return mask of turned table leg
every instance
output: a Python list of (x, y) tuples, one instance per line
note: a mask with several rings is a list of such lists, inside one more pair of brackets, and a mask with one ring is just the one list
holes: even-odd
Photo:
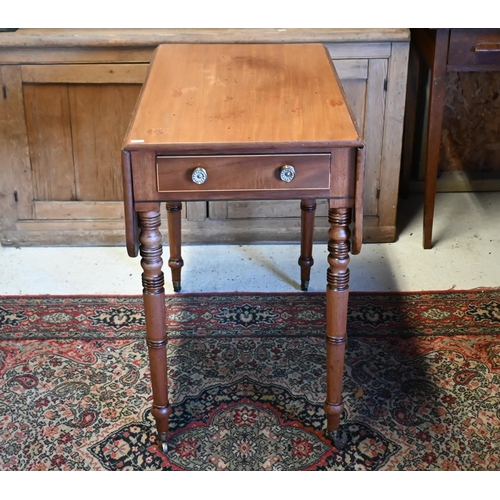
[(140, 245), (141, 265), (143, 269), (142, 277), (144, 306), (146, 321), (146, 337), (149, 357), (153, 398), (152, 414), (155, 419), (160, 443), (164, 452), (167, 451), (167, 437), (169, 417), (171, 410), (168, 399), (168, 387), (166, 353), (167, 338), (165, 328), (165, 307), (164, 276), (162, 270), (162, 238), (159, 230), (161, 222), (159, 211), (138, 212), (138, 218), (140, 230)]
[(316, 200), (301, 200), (300, 209), (301, 207), (301, 253), (298, 262), (301, 268), (301, 290), (307, 291), (308, 289), (310, 278), (311, 268), (314, 263), (312, 255), (314, 232), (314, 227), (316, 204)]
[(181, 202), (167, 202), (166, 205), (168, 217), (168, 226), (169, 246), (170, 256), (168, 264), (171, 269), (172, 279), (174, 292), (181, 292), (181, 269), (184, 263), (181, 254), (181, 212), (182, 206)]
[(327, 415), (327, 431), (337, 448), (341, 448), (346, 445), (346, 441), (340, 437), (339, 429), (340, 423), (340, 417), (344, 408), (342, 397), (342, 385), (344, 366), (345, 347), (347, 338), (346, 331), (349, 288), (349, 268), (350, 236), (351, 208), (330, 208), (328, 217), (330, 225), (328, 248), (329, 253), (328, 260), (326, 300), (326, 345), (327, 361), (326, 365), (327, 393), (324, 408)]

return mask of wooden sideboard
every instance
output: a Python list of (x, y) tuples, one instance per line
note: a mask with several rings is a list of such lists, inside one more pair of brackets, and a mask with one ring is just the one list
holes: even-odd
[[(12, 33), (0, 33), (0, 229), (2, 245), (119, 245), (125, 242), (122, 184), (119, 149), (155, 48), (162, 43), (284, 43), (319, 42), (327, 47), (341, 80), (346, 97), (366, 144), (366, 169), (364, 207), (364, 241), (391, 242), (396, 240), (396, 218), (410, 31), (405, 29), (103, 29), (20, 29)], [(240, 201), (187, 202), (183, 207), (182, 238), (187, 243), (300, 241), (300, 208), (298, 203), (279, 201)], [(328, 228), (326, 200), (318, 200), (315, 240), (326, 241)], [(162, 218), (168, 218), (163, 206)]]

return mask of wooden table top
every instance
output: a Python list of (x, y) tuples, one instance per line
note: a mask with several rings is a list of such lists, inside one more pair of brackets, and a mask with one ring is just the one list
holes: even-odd
[(347, 106), (329, 55), (322, 44), (166, 44), (158, 46), (124, 143), (124, 150), (160, 149), (164, 148), (170, 151), (223, 150), (258, 148), (293, 148), (355, 146), (363, 144)]

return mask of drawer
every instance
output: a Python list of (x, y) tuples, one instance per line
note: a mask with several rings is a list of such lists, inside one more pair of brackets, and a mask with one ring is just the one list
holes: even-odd
[(450, 41), (448, 55), (448, 65), (458, 69), (459, 68), (479, 70), (483, 69), (488, 70), (496, 66), (500, 69), (500, 29), (452, 29), (450, 33)]
[[(249, 191), (268, 191), (319, 190), (324, 191), (330, 189), (330, 170), (331, 156), (328, 152), (319, 154), (259, 155), (184, 156), (157, 156), (156, 172), (157, 176), (157, 190), (161, 193), (192, 193), (198, 191), (206, 193), (214, 192), (221, 193), (227, 192), (238, 193)], [(281, 175), (283, 170), (289, 174), (283, 173), (284, 178), (288, 181), (282, 180)], [(193, 173), (197, 182), (193, 181)]]

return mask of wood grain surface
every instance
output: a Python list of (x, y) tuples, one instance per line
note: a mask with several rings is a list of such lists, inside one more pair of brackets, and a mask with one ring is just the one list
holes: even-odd
[(320, 44), (304, 44), (300, 52), (293, 44), (238, 44), (232, 45), (210, 44), (182, 44), (178, 45), (162, 45), (157, 49), (149, 74), (138, 102), (136, 115), (125, 139), (124, 148), (130, 150), (166, 148), (170, 150), (183, 149), (191, 151), (212, 146), (217, 149), (255, 145), (274, 147), (321, 146), (329, 147), (359, 143), (360, 139), (351, 118), (326, 49)]
[(73, 47), (122, 47), (155, 46), (164, 43), (277, 43), (334, 42), (362, 42), (409, 41), (409, 30), (405, 28), (379, 28), (375, 29), (345, 28), (297, 28), (291, 29), (269, 28), (232, 28), (228, 29), (218, 28), (194, 28), (116, 29), (99, 29), (93, 28), (71, 29), (23, 28), (11, 33), (0, 33), (0, 46), (8, 48)]

